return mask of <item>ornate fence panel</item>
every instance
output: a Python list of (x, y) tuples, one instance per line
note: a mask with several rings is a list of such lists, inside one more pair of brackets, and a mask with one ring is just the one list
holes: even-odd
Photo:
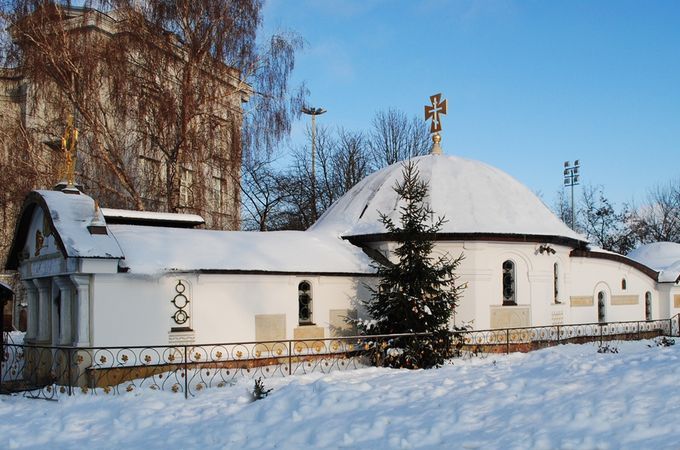
[[(111, 347), (101, 348), (61, 347), (38, 346), (13, 340), (13, 335), (6, 332), (3, 336), (2, 359), (0, 366), (0, 393), (20, 393), (29, 397), (52, 399), (71, 394), (106, 395), (118, 394), (147, 388), (175, 392), (188, 398), (205, 389), (230, 386), (242, 379), (265, 378), (356, 369), (380, 363), (391, 346), (405, 337), (412, 339), (428, 338), (428, 334), (408, 334), (321, 338), (264, 342), (252, 342), (198, 345)], [(679, 335), (680, 317), (654, 321), (599, 323), (485, 330), (458, 330), (453, 333), (452, 352), (454, 357), (465, 358), (512, 352), (526, 352), (559, 344), (592, 342), (602, 346), (605, 342)]]
[(326, 373), (339, 370), (349, 370), (370, 365), (381, 348), (385, 348), (387, 340), (401, 335), (388, 336), (343, 337), (265, 342), (254, 342), (176, 346), (141, 346), (96, 348), (68, 347), (48, 347), (8, 342), (4, 345), (0, 386), (2, 393), (21, 393), (29, 397), (53, 399), (60, 395), (76, 393), (98, 395), (118, 394), (146, 388), (176, 392), (188, 398), (207, 388), (233, 385), (240, 379), (280, 377), (317, 372)]

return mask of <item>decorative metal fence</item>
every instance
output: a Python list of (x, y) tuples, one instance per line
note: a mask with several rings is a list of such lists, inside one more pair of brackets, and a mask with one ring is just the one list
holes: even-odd
[(455, 333), (459, 336), (457, 356), (477, 356), (498, 353), (525, 352), (567, 343), (594, 343), (601, 346), (606, 342), (615, 341), (648, 339), (660, 336), (678, 336), (679, 320), (677, 316), (672, 319), (645, 321), (637, 321), (544, 326), (487, 330), (474, 330)]
[[(96, 395), (111, 395), (147, 388), (174, 392), (190, 397), (207, 388), (231, 386), (242, 379), (280, 377), (317, 372), (325, 373), (369, 366), (383, 359), (387, 350), (398, 339), (429, 339), (429, 334), (378, 335), (295, 340), (195, 345), (112, 347), (99, 348), (53, 347), (12, 342), (10, 333), (3, 336), (2, 360), (0, 366), (0, 393), (22, 393), (28, 397), (52, 399), (76, 393)], [(667, 320), (584, 324), (486, 330), (459, 330), (454, 332), (451, 351), (454, 357), (476, 357), (499, 353), (524, 352), (561, 344), (593, 342), (600, 345), (608, 341), (645, 339), (660, 336), (679, 336), (680, 316)]]

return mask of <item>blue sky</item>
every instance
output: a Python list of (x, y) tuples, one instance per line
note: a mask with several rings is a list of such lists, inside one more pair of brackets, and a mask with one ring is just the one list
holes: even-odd
[[(441, 91), (449, 102), (449, 114), (443, 119), (443, 146), (445, 153), (484, 161), (513, 175), (551, 204), (562, 184), (562, 162), (580, 158), (584, 182), (603, 185), (609, 198), (617, 203), (643, 200), (647, 190), (658, 183), (680, 178), (680, 1), (648, 1), (430, 0), (268, 0), (264, 12), (264, 33), (288, 29), (300, 33), (307, 45), (297, 58), (294, 82), (305, 81), (310, 91), (310, 105), (328, 109), (318, 123), (355, 130), (367, 129), (376, 110), (393, 107), (420, 118), (430, 95)], [(305, 120), (295, 124), (290, 145), (299, 145), (304, 138)]]

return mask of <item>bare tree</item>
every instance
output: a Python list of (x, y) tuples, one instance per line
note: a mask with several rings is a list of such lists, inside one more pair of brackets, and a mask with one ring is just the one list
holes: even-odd
[(348, 191), (356, 184), (371, 173), (370, 157), (368, 153), (367, 142), (365, 136), (362, 132), (354, 132), (341, 129), (338, 132), (338, 140), (336, 146), (334, 172), (336, 195), (337, 199)]
[(649, 191), (645, 203), (634, 212), (632, 219), (632, 229), (641, 243), (645, 243), (665, 241), (680, 243), (680, 178), (667, 183), (659, 185)]
[[(18, 115), (6, 114), (11, 105), (3, 105), (2, 121), (0, 119), (0, 173), (4, 174), (1, 181), (0, 198), (0, 261), (8, 251), (14, 230), (16, 215), (21, 206), (20, 202), (24, 195), (34, 187), (42, 185), (45, 180), (55, 180), (58, 175), (58, 166), (53, 159), (55, 155), (36, 150), (36, 146), (43, 146), (35, 142), (27, 133), (20, 120)], [(25, 151), (16, 151), (21, 148)]]
[(625, 205), (618, 213), (604, 194), (604, 190), (601, 186), (597, 187), (592, 186), (584, 186), (582, 201), (581, 220), (581, 226), (590, 241), (604, 249), (622, 254), (626, 254), (635, 247), (635, 237), (628, 225), (630, 218), (629, 208)]
[[(261, 21), (262, 0), (150, 0), (143, 2), (128, 0), (85, 0), (83, 8), (42, 0), (15, 0), (3, 3), (2, 18), (11, 24), (12, 43), (5, 48), (6, 65), (17, 66), (32, 88), (25, 127), (28, 134), (47, 142), (56, 140), (68, 113), (75, 116), (82, 134), (78, 175), (107, 206), (208, 213), (208, 205), (219, 205), (214, 227), (238, 227), (239, 188), (224, 185), (241, 171), (242, 148), (270, 150), (287, 132), (305, 90), (289, 94), (288, 81), (301, 40), (295, 37), (280, 35), (272, 37), (264, 47), (257, 46), (256, 37)], [(247, 135), (242, 137), (242, 102), (251, 99), (251, 106), (245, 111)], [(231, 210), (230, 217), (217, 217)]]
[[(315, 171), (311, 167), (311, 149), (307, 144), (292, 151), (292, 162), (286, 170), (277, 170), (270, 164), (252, 166), (244, 162), (243, 200), (249, 228), (258, 228), (262, 230), (281, 229), (293, 229), (304, 230), (316, 222), (323, 212), (356, 184), (376, 169), (393, 162), (429, 152), (431, 144), (426, 124), (416, 118), (409, 120), (406, 115), (395, 110), (376, 113), (371, 133), (341, 129), (334, 131), (327, 127), (318, 126), (315, 137), (316, 159)], [(253, 179), (255, 172), (262, 180), (259, 184)], [(307, 129), (307, 142), (311, 140), (311, 130)]]
[[(553, 211), (561, 221), (565, 223), (566, 225), (571, 226), (572, 214), (572, 210), (570, 201), (565, 193), (564, 189), (561, 188), (557, 191), (554, 202), (552, 207)], [(578, 227), (579, 220), (577, 216), (576, 206), (575, 204), (574, 219), (574, 225), (575, 231), (579, 231), (579, 225)]]
[(405, 113), (392, 109), (377, 112), (372, 121), (372, 129), (369, 136), (368, 145), (371, 153), (373, 166), (376, 170), (382, 167), (416, 156), (429, 154), (431, 147), (430, 135), (425, 121), (416, 117), (409, 119)]
[[(334, 134), (326, 127), (319, 127), (316, 134), (317, 163), (315, 173), (317, 183), (312, 183), (312, 178), (310, 150), (306, 146), (293, 151), (293, 163), (284, 177), (285, 181), (281, 186), (287, 190), (285, 211), (288, 218), (284, 227), (292, 229), (305, 229), (312, 225), (323, 213), (329, 207), (370, 172), (371, 167), (364, 136), (361, 132), (353, 132), (341, 129)], [(316, 193), (311, 191), (316, 186)]]
[[(329, 127), (317, 126), (315, 135), (316, 163), (314, 173), (316, 180), (312, 183), (311, 149), (307, 144), (292, 151), (292, 163), (283, 176), (282, 188), (287, 191), (285, 213), (288, 218), (285, 222), (284, 228), (303, 230), (311, 226), (335, 199), (335, 193), (333, 175), (335, 141)], [(308, 133), (311, 139), (311, 129), (307, 129)]]
[(285, 228), (285, 218), (283, 208), (284, 203), (289, 195), (285, 185), (285, 181), (282, 176), (274, 167), (274, 157), (260, 154), (261, 158), (249, 158), (244, 161), (240, 184), (242, 192), (242, 213), (243, 217), (242, 228), (249, 230), (267, 231)]

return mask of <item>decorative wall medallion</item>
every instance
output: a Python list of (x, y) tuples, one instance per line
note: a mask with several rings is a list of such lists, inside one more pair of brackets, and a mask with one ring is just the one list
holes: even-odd
[(177, 310), (176, 309), (175, 313), (171, 316), (176, 324), (181, 325), (186, 324), (189, 318), (188, 310), (189, 300), (184, 294), (186, 287), (180, 279), (175, 287), (176, 294), (171, 302)]

